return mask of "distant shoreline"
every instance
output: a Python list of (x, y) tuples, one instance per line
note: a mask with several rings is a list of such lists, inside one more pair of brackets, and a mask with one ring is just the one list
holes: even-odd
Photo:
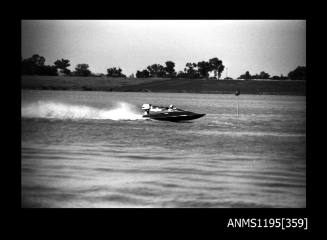
[(131, 78), (118, 78), (96, 77), (80, 77), (58, 76), (21, 76), (21, 89), (38, 90), (60, 90), (83, 91), (131, 92), (152, 92), (181, 93), (225, 94), (233, 94), (236, 89), (240, 89), (241, 94), (270, 95), (295, 95), (306, 96), (306, 81), (290, 80), (225, 80), (203, 79), (180, 79), (158, 78)]

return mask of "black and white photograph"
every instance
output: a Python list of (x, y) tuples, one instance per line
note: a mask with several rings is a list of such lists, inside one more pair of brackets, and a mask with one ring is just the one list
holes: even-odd
[(307, 208), (306, 117), (306, 20), (302, 19), (166, 20), (137, 20), (127, 19), (105, 20), (21, 19), (21, 208), (250, 208)]

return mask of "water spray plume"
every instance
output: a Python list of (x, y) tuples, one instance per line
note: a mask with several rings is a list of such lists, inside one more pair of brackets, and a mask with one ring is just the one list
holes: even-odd
[(80, 105), (72, 105), (64, 103), (39, 101), (32, 103), (28, 104), (22, 107), (21, 111), (22, 117), (29, 118), (44, 118), (67, 119), (99, 119), (122, 120), (134, 120), (143, 119), (141, 114), (134, 109), (132, 105), (123, 102), (117, 103), (117, 106), (111, 109), (103, 109)]

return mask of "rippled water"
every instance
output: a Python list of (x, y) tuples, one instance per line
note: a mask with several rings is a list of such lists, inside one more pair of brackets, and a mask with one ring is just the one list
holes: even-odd
[[(133, 93), (61, 91), (23, 91), (22, 92), (22, 149), (21, 153), (22, 203), (23, 207), (219, 207), (306, 207), (306, 111), (305, 96), (239, 95), (240, 115), (236, 116), (236, 97), (231, 95), (171, 93)], [(207, 113), (205, 117), (189, 122), (178, 123), (147, 120), (142, 120), (140, 106), (144, 103), (163, 105), (173, 104), (177, 107), (199, 113)]]

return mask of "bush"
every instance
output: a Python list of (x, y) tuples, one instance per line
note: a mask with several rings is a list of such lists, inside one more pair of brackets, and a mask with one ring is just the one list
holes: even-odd
[(298, 66), (296, 69), (290, 72), (289, 71), (288, 77), (292, 80), (306, 80), (306, 67), (304, 66)]

